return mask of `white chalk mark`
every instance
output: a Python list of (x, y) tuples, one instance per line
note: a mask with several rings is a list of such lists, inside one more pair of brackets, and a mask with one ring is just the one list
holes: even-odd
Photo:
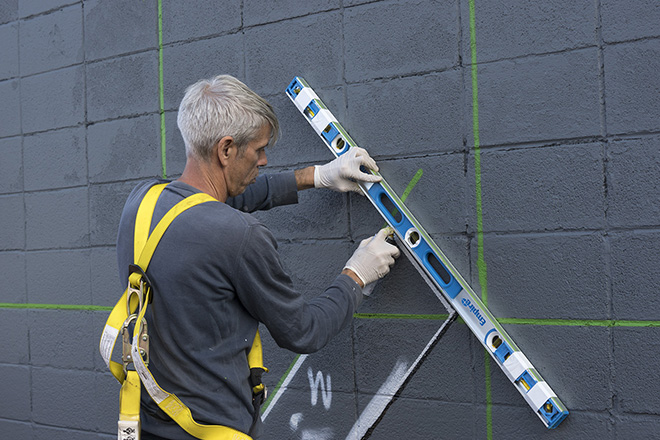
[(298, 426), (300, 422), (303, 418), (303, 414), (301, 413), (296, 413), (291, 416), (289, 424), (291, 430), (295, 432), (298, 428)]
[(318, 390), (320, 388), (323, 405), (326, 410), (329, 410), (331, 406), (332, 395), (331, 386), (331, 377), (328, 373), (325, 382), (321, 371), (318, 371), (315, 378), (311, 367), (309, 367), (307, 373), (311, 391), (311, 405), (314, 406), (318, 403)]
[(289, 371), (284, 380), (280, 386), (276, 391), (275, 394), (265, 410), (261, 417), (263, 422), (268, 415), (279, 399), (286, 390), (289, 384), (301, 366), (308, 356), (307, 353), (299, 356), (294, 364)]
[(331, 428), (325, 428), (317, 429), (313, 429), (303, 430), (301, 440), (333, 440), (333, 432)]

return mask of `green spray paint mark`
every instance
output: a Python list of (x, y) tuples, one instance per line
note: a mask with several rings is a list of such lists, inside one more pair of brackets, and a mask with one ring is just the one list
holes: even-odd
[(62, 310), (72, 310), (95, 311), (111, 311), (113, 307), (104, 306), (84, 305), (56, 304), (46, 304), (24, 303), (0, 303), (0, 309), (33, 309), (31, 310), (39, 309)]
[(159, 48), (158, 52), (159, 62), (159, 102), (160, 124), (161, 148), (161, 155), (162, 177), (167, 178), (166, 161), (166, 140), (165, 117), (164, 108), (163, 63), (163, 43), (162, 20), (162, 0), (158, 0), (158, 34)]
[[(402, 202), (406, 202), (405, 201), (412, 190), (416, 185), (421, 178), (423, 174), (423, 170), (419, 169), (413, 177), (405, 189), (401, 197), (400, 198)], [(395, 218), (398, 213), (398, 209), (394, 209), (391, 213)], [(388, 226), (387, 222), (385, 224), (381, 228)]]
[[(487, 287), (487, 271), (483, 247), (483, 217), (482, 202), (481, 169), (479, 122), (477, 67), (475, 17), (475, 7), (474, 0), (469, 0), (469, 16), (470, 38), (471, 66), (472, 99), (473, 132), (474, 144), (475, 166), (475, 185), (477, 220), (477, 236), (478, 252), (477, 265), (479, 281), (481, 288), (481, 295), (483, 303), (487, 306), (488, 302)], [(493, 435), (492, 418), (492, 401), (491, 386), (490, 363), (490, 357), (485, 353), (485, 379), (487, 416), (487, 439), (492, 440)]]

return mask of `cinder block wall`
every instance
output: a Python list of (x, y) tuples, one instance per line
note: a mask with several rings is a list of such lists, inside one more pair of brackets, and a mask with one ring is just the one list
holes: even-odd
[[(657, 0), (523, 1), (389, 1), (329, 0), (294, 1), (56, 0), (3, 0), (0, 4), (0, 433), (0, 437), (18, 439), (109, 439), (115, 436), (119, 386), (105, 369), (96, 347), (101, 329), (123, 286), (116, 275), (115, 234), (124, 198), (139, 180), (164, 174), (174, 179), (184, 167), (183, 145), (176, 127), (176, 109), (187, 84), (222, 72), (237, 76), (275, 105), (282, 124), (282, 141), (269, 152), (269, 169), (274, 172), (326, 162), (331, 155), (282, 92), (295, 75), (304, 76), (356, 140), (376, 158), (386, 179), (400, 195), (421, 174), (406, 202), (571, 411), (569, 418), (555, 431), (548, 432), (463, 323), (455, 322), (378, 425), (371, 438), (456, 439), (545, 438), (611, 440), (660, 438), (660, 378), (656, 364), (660, 337), (659, 265), (660, 231), (660, 4)], [(278, 348), (265, 332), (267, 380), (272, 389), (286, 379), (278, 402), (271, 401), (266, 416), (267, 439), (345, 439), (375, 394), (416, 358), (444, 318), (445, 310), (404, 258), (363, 304), (352, 326), (319, 353), (302, 358)], [(316, 190), (302, 193), (299, 205), (257, 214), (277, 236), (283, 257), (297, 286), (309, 297), (317, 295), (342, 267), (359, 240), (376, 232), (384, 222), (364, 198)]]

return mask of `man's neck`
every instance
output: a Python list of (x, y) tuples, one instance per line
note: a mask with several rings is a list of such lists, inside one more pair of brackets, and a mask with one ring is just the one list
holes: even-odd
[(214, 170), (213, 167), (196, 159), (188, 158), (186, 165), (182, 174), (177, 180), (187, 184), (207, 194), (224, 203), (228, 196), (227, 188), (224, 181), (224, 177), (219, 170)]

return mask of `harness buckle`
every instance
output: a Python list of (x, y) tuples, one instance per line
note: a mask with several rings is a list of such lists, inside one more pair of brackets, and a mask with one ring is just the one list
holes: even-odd
[[(137, 323), (137, 314), (131, 314), (126, 320), (122, 326), (121, 332), (122, 336), (122, 359), (124, 367), (124, 371), (127, 371), (129, 365), (134, 362), (132, 355), (132, 345), (130, 327), (132, 323), (134, 328)], [(145, 365), (148, 366), (149, 362), (149, 340), (148, 329), (146, 319), (143, 318), (141, 323), (138, 328), (138, 333), (134, 336), (138, 338), (138, 344), (139, 352)]]

